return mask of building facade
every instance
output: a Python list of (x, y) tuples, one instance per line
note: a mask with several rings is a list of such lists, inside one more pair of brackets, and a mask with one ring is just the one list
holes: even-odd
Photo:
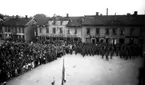
[(6, 39), (19, 40), (21, 41), (24, 40), (22, 41), (27, 40), (28, 36), (27, 38), (28, 35), (27, 33), (28, 31), (26, 30), (31, 29), (30, 26), (31, 25), (33, 24), (27, 24), (31, 22), (29, 21), (32, 21), (32, 18), (27, 18), (27, 15), (25, 18), (21, 18), (17, 16), (16, 17), (8, 19), (9, 20), (4, 21), (3, 26), (2, 24), (2, 28), (3, 36), (2, 34), (3, 39)]
[(52, 39), (55, 40), (64, 40), (62, 39), (73, 40), (79, 38), (85, 43), (92, 43), (96, 44), (99, 43), (103, 43), (122, 44), (140, 44), (142, 35), (141, 34), (141, 30), (145, 28), (145, 24), (144, 23), (145, 19), (145, 15), (137, 15), (137, 11), (136, 13), (135, 11), (133, 15), (126, 14), (128, 15), (99, 15), (97, 12), (96, 15), (87, 16), (79, 17), (68, 17), (55, 16), (45, 21), (44, 23), (38, 24), (37, 28), (38, 34), (38, 36), (48, 40)]
[(104, 43), (121, 44), (127, 44), (131, 43), (135, 44), (139, 44), (141, 40), (141, 29), (145, 28), (143, 21), (145, 21), (145, 16), (143, 15), (120, 15), (104, 16), (96, 15), (94, 16), (87, 16), (84, 18), (84, 22), (82, 24), (82, 40), (83, 42), (92, 43)]
[(46, 20), (44, 20), (46, 21), (40, 24), (38, 23), (37, 27), (38, 37), (42, 39), (49, 40), (64, 40), (62, 39), (66, 38), (66, 33), (67, 31), (66, 26), (69, 20), (67, 17), (53, 16), (55, 17), (50, 18)]
[(71, 17), (70, 16), (69, 21), (66, 28), (67, 32), (66, 33), (68, 40), (77, 41), (80, 39), (82, 39), (82, 18), (84, 17)]

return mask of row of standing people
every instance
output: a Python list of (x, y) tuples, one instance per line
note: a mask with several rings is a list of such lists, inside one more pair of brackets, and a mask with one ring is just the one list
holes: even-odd
[(97, 55), (101, 55), (103, 59), (106, 58), (106, 60), (113, 59), (111, 58), (115, 55), (116, 56), (118, 56), (123, 59), (129, 59), (134, 58), (138, 56), (142, 56), (141, 49), (142, 48), (138, 45), (132, 44), (122, 44), (124, 45), (116, 44), (117, 45), (112, 44), (108, 44), (104, 43), (100, 44), (93, 44), (79, 43), (80, 44), (76, 44), (73, 46), (73, 50), (74, 50), (76, 54), (79, 53), (83, 56), (89, 55), (92, 56)]

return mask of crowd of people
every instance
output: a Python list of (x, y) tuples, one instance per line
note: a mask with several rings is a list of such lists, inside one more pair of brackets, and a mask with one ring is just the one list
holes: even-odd
[(20, 75), (26, 72), (31, 70), (40, 65), (45, 64), (54, 60), (61, 57), (66, 54), (70, 54), (74, 53), (77, 54), (81, 54), (83, 57), (88, 56), (92, 56), (101, 55), (103, 59), (106, 59), (107, 61), (113, 57), (114, 55), (119, 56), (123, 59), (129, 59), (134, 58), (141, 55), (141, 47), (138, 45), (133, 44), (131, 45), (126, 44), (122, 45), (116, 44), (117, 45), (104, 43), (98, 44), (90, 44), (79, 42), (74, 42), (70, 41), (70, 42), (58, 41), (54, 41), (34, 42), (36, 43), (30, 42), (16, 42), (10, 41), (12, 42), (6, 41), (0, 47), (0, 83), (8, 80), (12, 78)]
[(42, 43), (35, 43), (15, 42), (8, 42), (8, 41), (4, 43), (0, 46), (0, 82), (3, 82), (8, 80), (12, 78), (20, 75), (35, 68), (36, 67), (42, 64), (45, 64), (54, 60), (55, 60), (60, 57), (65, 53), (63, 49), (64, 49), (64, 47), (63, 43), (54, 43), (56, 44), (50, 43), (46, 44)]

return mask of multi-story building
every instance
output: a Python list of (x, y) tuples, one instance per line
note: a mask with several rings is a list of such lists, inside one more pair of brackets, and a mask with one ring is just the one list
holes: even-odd
[(28, 38), (28, 34), (31, 34), (27, 32), (29, 31), (27, 30), (30, 30), (32, 25), (35, 23), (32, 24), (32, 21), (35, 21), (31, 18), (29, 18), (26, 16), (25, 18), (21, 18), (18, 16), (14, 17), (16, 18), (11, 18), (5, 21), (4, 22), (2, 26), (2, 30), (3, 34), (2, 37), (3, 35), (3, 39), (7, 39), (22, 40), (28, 40), (26, 39), (31, 37), (30, 35)]
[(77, 41), (79, 41), (77, 40), (82, 38), (82, 18), (84, 17), (71, 17), (70, 16), (69, 21), (66, 28), (67, 32), (66, 31), (66, 36), (68, 40), (72, 40), (73, 42), (73, 40)]
[(140, 36), (141, 30), (141, 29), (145, 28), (145, 25), (143, 21), (145, 21), (145, 15), (137, 15), (137, 13), (136, 11), (133, 15), (127, 14), (129, 15), (98, 15), (98, 13), (97, 12), (95, 16), (85, 16), (85, 17), (82, 24), (82, 40), (83, 42), (94, 43), (103, 43), (101, 42), (108, 43), (112, 43), (116, 44), (119, 43), (121, 44), (126, 43), (130, 43), (139, 44), (140, 43), (140, 39), (141, 35)]
[(47, 35), (49, 32), (48, 23), (48, 19), (50, 18), (46, 17), (44, 18), (35, 18), (37, 22), (36, 38), (37, 37), (39, 39), (46, 39)]
[(48, 23), (49, 29), (49, 36), (55, 40), (56, 39), (60, 39), (61, 40), (65, 38), (66, 36), (66, 25), (67, 25), (69, 20), (68, 17), (63, 17), (58, 16), (54, 17), (51, 17), (53, 18), (49, 19)]
[(42, 22), (41, 20), (41, 24), (40, 22), (39, 24), (40, 20), (38, 21), (37, 19), (38, 22), (37, 27), (38, 37), (41, 38), (48, 40), (61, 40), (65, 38), (66, 36), (66, 26), (69, 20), (68, 17), (54, 16), (54, 17), (46, 19), (44, 19), (46, 20)]

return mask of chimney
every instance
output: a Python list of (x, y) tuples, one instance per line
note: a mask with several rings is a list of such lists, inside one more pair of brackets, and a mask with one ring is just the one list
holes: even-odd
[(53, 17), (56, 17), (56, 14), (54, 14)]
[(106, 15), (108, 15), (108, 7), (106, 10)]
[(69, 17), (69, 14), (67, 12), (66, 17)]
[(26, 14), (25, 16), (26, 20), (28, 17)]
[(99, 12), (96, 12), (96, 16), (100, 15), (99, 14)]
[(16, 14), (16, 18), (19, 18), (18, 14), (17, 16)]
[(138, 12), (136, 11), (135, 10), (133, 15), (138, 15)]

